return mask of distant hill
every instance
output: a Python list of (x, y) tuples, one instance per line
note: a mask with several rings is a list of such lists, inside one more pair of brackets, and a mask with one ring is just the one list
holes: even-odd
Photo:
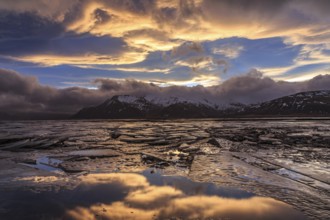
[(330, 116), (330, 90), (324, 91), (317, 91), (303, 92), (288, 96), (283, 97), (269, 101), (259, 104), (251, 105), (247, 106), (242, 113), (244, 115), (252, 115), (287, 116)]
[(219, 112), (217, 106), (204, 100), (199, 101), (189, 100), (184, 100), (176, 97), (162, 98), (139, 97), (128, 95), (123, 95), (121, 96), (115, 96), (98, 106), (84, 108), (74, 115), (73, 118), (80, 119), (91, 119), (114, 118), (122, 119), (137, 118), (194, 118), (217, 117)]
[(97, 106), (84, 108), (75, 114), (72, 118), (77, 119), (121, 119), (144, 118), (210, 118), (233, 117), (260, 116), (274, 117), (279, 116), (330, 116), (330, 91), (312, 91), (310, 92), (304, 92), (276, 99), (258, 104), (248, 105), (237, 103), (221, 107), (205, 99), (197, 100), (188, 100), (176, 97), (165, 98), (155, 97), (139, 97), (128, 95), (115, 96), (101, 104)]

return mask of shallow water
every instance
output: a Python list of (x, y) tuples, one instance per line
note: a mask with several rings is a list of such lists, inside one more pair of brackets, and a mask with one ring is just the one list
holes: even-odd
[[(112, 210), (128, 213), (127, 208), (133, 209), (134, 214), (163, 218), (176, 214), (190, 215), (192, 206), (201, 213), (219, 213), (214, 207), (225, 198), (230, 198), (235, 207), (244, 207), (249, 205), (238, 204), (240, 200), (256, 199), (255, 204), (259, 204), (260, 196), (265, 201), (281, 201), (300, 211), (310, 219), (327, 219), (330, 215), (330, 165), (330, 120), (258, 120), (241, 121), (195, 120), (154, 121), (134, 120), (112, 121), (42, 121), (0, 122), (0, 202), (0, 214), (17, 218), (21, 216), (27, 217), (29, 212), (36, 215), (34, 219), (42, 219), (58, 216), (72, 217), (81, 212), (95, 217), (115, 212), (99, 210), (101, 204)], [(84, 184), (87, 178), (116, 173), (132, 173), (145, 179), (150, 186), (158, 186), (153, 191), (149, 188), (143, 191), (145, 195), (162, 193), (160, 186), (173, 184), (180, 193), (169, 200), (175, 204), (184, 204), (181, 209), (165, 210), (167, 203), (154, 208), (144, 207), (141, 203), (147, 204), (140, 195), (141, 204), (125, 200), (131, 191), (121, 188), (111, 192), (111, 188), (104, 186), (110, 194), (115, 193), (122, 195), (121, 200), (112, 200), (112, 196), (102, 196), (109, 194), (96, 190), (99, 186)], [(281, 209), (276, 213), (264, 215), (263, 219), (279, 215), (286, 212)], [(230, 217), (238, 219), (247, 219), (248, 214), (244, 215)], [(193, 197), (197, 187), (203, 196)], [(210, 197), (215, 195), (219, 196), (215, 203)], [(151, 168), (162, 174), (150, 173)], [(105, 185), (114, 186), (110, 181)], [(203, 208), (195, 205), (204, 205), (208, 206)], [(257, 205), (262, 208), (270, 206)]]
[(57, 191), (51, 189), (39, 192), (29, 189), (19, 188), (14, 190), (0, 191), (0, 204), (1, 210), (0, 219), (170, 219), (242, 219), (284, 219), (306, 219), (301, 213), (284, 203), (268, 197), (259, 197), (251, 193), (227, 187), (219, 187), (210, 183), (200, 183), (194, 182), (184, 177), (174, 176), (164, 176), (154, 170), (147, 170), (142, 173), (99, 173), (80, 176), (77, 185), (71, 189), (64, 189)]

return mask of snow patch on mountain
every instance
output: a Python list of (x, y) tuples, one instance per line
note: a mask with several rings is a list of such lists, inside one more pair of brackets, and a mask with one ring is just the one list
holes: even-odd
[(118, 96), (114, 96), (98, 106), (85, 108), (78, 112), (74, 117), (79, 118), (162, 118), (187, 118), (226, 117), (236, 117), (250, 115), (288, 116), (292, 115), (301, 116), (325, 116), (330, 115), (330, 91), (314, 91), (310, 92), (304, 92), (284, 97), (261, 103), (250, 105), (246, 105), (239, 103), (231, 103), (227, 105), (219, 105), (203, 98), (197, 97), (186, 98), (180, 97), (167, 97), (150, 95), (146, 96), (122, 95)]

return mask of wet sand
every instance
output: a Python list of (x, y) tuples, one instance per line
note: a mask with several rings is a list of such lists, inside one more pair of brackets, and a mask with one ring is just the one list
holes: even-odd
[[(327, 219), (330, 214), (330, 173), (329, 168), (330, 148), (330, 120), (292, 120), (287, 119), (270, 121), (260, 120), (228, 121), (206, 120), (146, 121), (44, 121), (0, 122), (0, 219), (19, 219), (23, 216), (32, 219), (68, 218), (73, 219), (83, 216), (94, 218), (114, 219), (124, 217), (129, 219), (140, 215), (147, 219), (167, 219), (171, 217), (197, 219), (257, 219), (256, 212), (262, 213), (262, 219), (300, 219), (303, 215), (310, 219)], [(130, 176), (136, 178), (127, 182)], [(122, 184), (126, 187), (113, 187)], [(145, 185), (130, 186), (141, 183)], [(247, 207), (242, 212), (241, 207)]]

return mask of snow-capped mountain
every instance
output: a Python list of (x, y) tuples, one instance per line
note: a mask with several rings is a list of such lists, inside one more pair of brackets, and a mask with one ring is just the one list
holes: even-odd
[(220, 107), (216, 104), (204, 98), (200, 98), (192, 97), (188, 99), (187, 98), (170, 96), (171, 97), (162, 97), (150, 95), (147, 96), (145, 96), (145, 99), (157, 105), (164, 106), (162, 107), (167, 107), (174, 104), (183, 103), (198, 105), (203, 105), (207, 106), (211, 108), (215, 108), (216, 109)]
[(313, 91), (309, 92), (304, 92), (293, 95), (287, 96), (258, 104), (246, 105), (239, 103), (229, 104), (225, 106), (220, 106), (205, 99), (198, 99), (196, 98), (186, 99), (179, 97), (167, 97), (147, 96), (141, 97), (129, 95), (114, 96), (98, 106), (84, 108), (74, 115), (73, 118), (82, 119), (95, 119), (116, 118), (121, 119), (128, 118), (206, 118), (229, 117), (262, 116), (330, 116), (330, 91)]
[(323, 91), (315, 91), (303, 92), (288, 96), (261, 103), (248, 106), (244, 109), (243, 114), (254, 115), (271, 115), (275, 116), (279, 115), (297, 116), (330, 116), (330, 90), (325, 90)]
[(149, 96), (141, 97), (129, 95), (122, 95), (120, 96), (114, 96), (110, 99), (107, 100), (99, 106), (84, 108), (72, 117), (77, 118), (193, 118), (218, 117), (219, 113), (218, 106), (204, 99), (199, 101), (196, 99), (185, 99), (177, 97), (171, 97), (167, 98), (163, 97)]

